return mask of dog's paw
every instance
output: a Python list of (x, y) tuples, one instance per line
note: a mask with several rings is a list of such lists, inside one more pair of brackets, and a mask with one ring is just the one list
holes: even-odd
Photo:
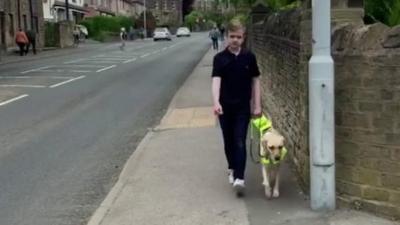
[(265, 195), (267, 198), (271, 198), (271, 188), (265, 187)]
[(280, 194), (278, 190), (274, 190), (273, 192), (273, 196), (274, 198), (278, 198), (280, 195)]

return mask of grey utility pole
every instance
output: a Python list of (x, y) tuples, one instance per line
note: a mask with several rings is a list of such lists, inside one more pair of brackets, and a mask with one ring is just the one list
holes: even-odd
[(70, 11), (69, 8), (69, 0), (65, 0), (65, 4), (66, 14), (66, 19), (69, 23), (70, 20), (70, 18), (69, 11)]
[(311, 188), (310, 192), (311, 198), (311, 209), (318, 211), (327, 211), (334, 210), (336, 206), (335, 177), (335, 133), (334, 110), (334, 63), (331, 54), (331, 0), (312, 0), (312, 29), (313, 55), (309, 63), (309, 96), (310, 144)]
[(146, 0), (143, 1), (144, 7), (144, 26), (143, 24), (144, 28), (144, 38), (147, 38), (147, 21), (146, 17), (147, 11), (146, 4)]

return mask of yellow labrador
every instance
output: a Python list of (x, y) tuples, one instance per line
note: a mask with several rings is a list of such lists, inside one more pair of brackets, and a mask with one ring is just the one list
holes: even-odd
[(260, 151), (262, 170), (263, 180), (263, 184), (265, 188), (265, 194), (267, 198), (271, 198), (271, 196), (275, 198), (279, 197), (280, 194), (279, 189), (279, 182), (280, 176), (279, 171), (282, 160), (285, 158), (287, 151), (284, 147), (284, 137), (275, 130), (271, 129), (261, 137), (260, 146)]

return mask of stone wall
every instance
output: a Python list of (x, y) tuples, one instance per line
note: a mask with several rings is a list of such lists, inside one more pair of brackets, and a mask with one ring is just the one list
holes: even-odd
[[(396, 218), (400, 218), (400, 136), (400, 48), (400, 28), (391, 29), (381, 24), (371, 26), (355, 25), (339, 23), (333, 26), (333, 53), (335, 60), (336, 104), (336, 150), (338, 199), (342, 202), (360, 209), (376, 212), (382, 215)], [(308, 61), (311, 55), (311, 19), (309, 10), (298, 10), (268, 15), (264, 21), (250, 26), (250, 45), (258, 58), (262, 76), (263, 109), (272, 119), (275, 127), (285, 136), (292, 160), (303, 188), (307, 191), (309, 182), (308, 110)]]
[(399, 35), (398, 41), (400, 44), (400, 32), (380, 24), (369, 26), (353, 26), (349, 24), (341, 26), (334, 31), (333, 48), (335, 61), (336, 79), (336, 137), (337, 189), (340, 199), (357, 207), (370, 211), (374, 211), (387, 216), (393, 216), (400, 220), (400, 86), (400, 48), (382, 48), (383, 44), (389, 47), (390, 35), (395, 34)]

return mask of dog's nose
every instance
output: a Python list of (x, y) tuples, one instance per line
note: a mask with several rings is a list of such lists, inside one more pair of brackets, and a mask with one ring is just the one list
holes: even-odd
[(275, 161), (279, 161), (280, 160), (280, 156), (276, 156), (275, 159)]

